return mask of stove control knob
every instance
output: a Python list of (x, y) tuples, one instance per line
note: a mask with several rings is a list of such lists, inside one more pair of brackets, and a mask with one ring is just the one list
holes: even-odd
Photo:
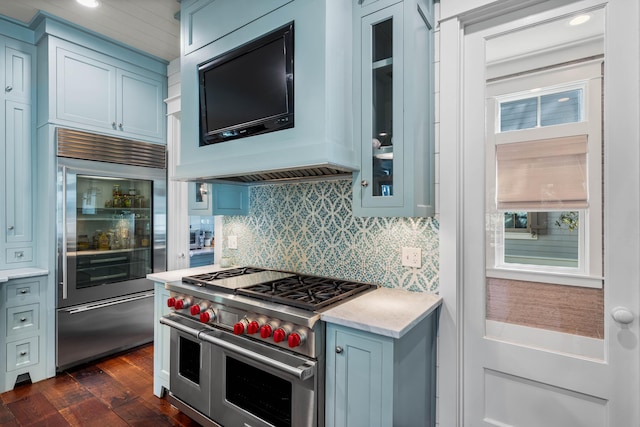
[(167, 299), (167, 307), (175, 307), (176, 302), (176, 298), (172, 297), (171, 297)]
[(202, 302), (200, 304), (194, 305), (190, 307), (190, 311), (191, 315), (197, 315), (204, 311), (208, 308), (208, 305), (206, 303)]
[(250, 321), (247, 326), (247, 333), (250, 334), (254, 334), (260, 331), (260, 325), (257, 321), (253, 320), (255, 321)]
[(305, 343), (306, 341), (306, 335), (301, 331), (298, 331), (291, 333), (288, 338), (288, 346), (291, 348), (297, 347)]
[(260, 329), (260, 336), (263, 338), (267, 338), (271, 336), (272, 334), (272, 329), (271, 325), (267, 324), (265, 325), (263, 325)]
[(189, 308), (192, 304), (192, 298), (188, 297), (185, 298), (177, 299), (176, 298), (175, 306), (174, 306), (177, 310)]
[(204, 323), (208, 323), (215, 320), (216, 319), (216, 315), (214, 310), (210, 308), (205, 311), (201, 313), (200, 314), (200, 322)]
[(246, 319), (242, 319), (242, 320), (234, 324), (233, 331), (234, 335), (241, 335), (246, 333), (248, 329), (248, 322)]
[(287, 333), (283, 328), (279, 328), (274, 331), (273, 336), (274, 342), (279, 343), (279, 342), (283, 342), (287, 337)]

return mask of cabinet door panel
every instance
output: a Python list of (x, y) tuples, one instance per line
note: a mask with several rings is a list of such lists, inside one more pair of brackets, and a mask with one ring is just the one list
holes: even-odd
[(147, 137), (161, 138), (163, 134), (164, 116), (161, 110), (163, 105), (163, 90), (161, 82), (133, 73), (118, 69), (117, 74), (118, 87), (117, 94), (118, 113), (117, 122), (118, 129), (126, 133)]
[(6, 190), (5, 201), (6, 243), (17, 243), (30, 242), (32, 238), (32, 208), (34, 191), (31, 170), (31, 105), (10, 101), (6, 101), (6, 119), (5, 176)]
[(327, 348), (330, 353), (328, 358), (335, 358), (335, 371), (326, 373), (332, 376), (331, 381), (334, 387), (328, 387), (328, 395), (333, 394), (331, 400), (327, 402), (328, 407), (334, 405), (328, 412), (328, 417), (327, 421), (329, 425), (349, 427), (371, 427), (392, 425), (392, 397), (393, 381), (392, 344), (383, 339), (376, 339), (363, 333), (345, 328), (338, 328), (328, 327), (328, 333)]
[(8, 46), (6, 46), (5, 53), (5, 78), (4, 91), (7, 98), (14, 99), (29, 100), (31, 96), (31, 55)]
[(115, 67), (63, 49), (57, 49), (56, 81), (56, 117), (61, 120), (65, 120), (106, 129), (113, 129), (116, 120), (115, 113), (115, 94), (116, 74)]

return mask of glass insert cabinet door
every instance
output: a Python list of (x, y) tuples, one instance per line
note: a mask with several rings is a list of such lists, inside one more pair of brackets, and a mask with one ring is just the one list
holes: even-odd
[(381, 10), (363, 18), (362, 23), (362, 131), (362, 171), (364, 195), (379, 199), (393, 199), (394, 194), (400, 194), (401, 179), (397, 178), (401, 172), (398, 165), (402, 164), (402, 130), (403, 126), (402, 105), (403, 101), (402, 84), (402, 6), (396, 5)]
[(133, 179), (119, 179), (82, 175), (78, 175), (76, 189), (76, 207), (66, 216), (75, 215), (75, 236), (67, 236), (67, 255), (75, 269), (75, 288), (79, 289), (142, 278), (152, 271), (152, 181)]

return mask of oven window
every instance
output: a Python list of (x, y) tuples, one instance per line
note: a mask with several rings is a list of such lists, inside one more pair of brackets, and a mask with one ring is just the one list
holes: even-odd
[(226, 399), (237, 406), (278, 427), (285, 426), (291, 426), (291, 419), (292, 383), (252, 366), (227, 356), (226, 361)]
[(200, 383), (200, 344), (180, 336), (179, 355), (179, 374), (183, 377), (199, 385)]

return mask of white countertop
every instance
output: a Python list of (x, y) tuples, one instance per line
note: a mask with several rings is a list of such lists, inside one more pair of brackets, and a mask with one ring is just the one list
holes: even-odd
[(321, 320), (326, 322), (345, 326), (394, 338), (400, 338), (414, 326), (430, 314), (441, 304), (442, 300), (440, 296), (429, 293), (410, 292), (402, 289), (380, 288), (349, 300), (333, 308), (329, 309), (321, 314)]
[(10, 280), (21, 278), (34, 277), (47, 275), (50, 272), (46, 269), (36, 268), (20, 268), (18, 269), (0, 270), (0, 283), (6, 282)]

